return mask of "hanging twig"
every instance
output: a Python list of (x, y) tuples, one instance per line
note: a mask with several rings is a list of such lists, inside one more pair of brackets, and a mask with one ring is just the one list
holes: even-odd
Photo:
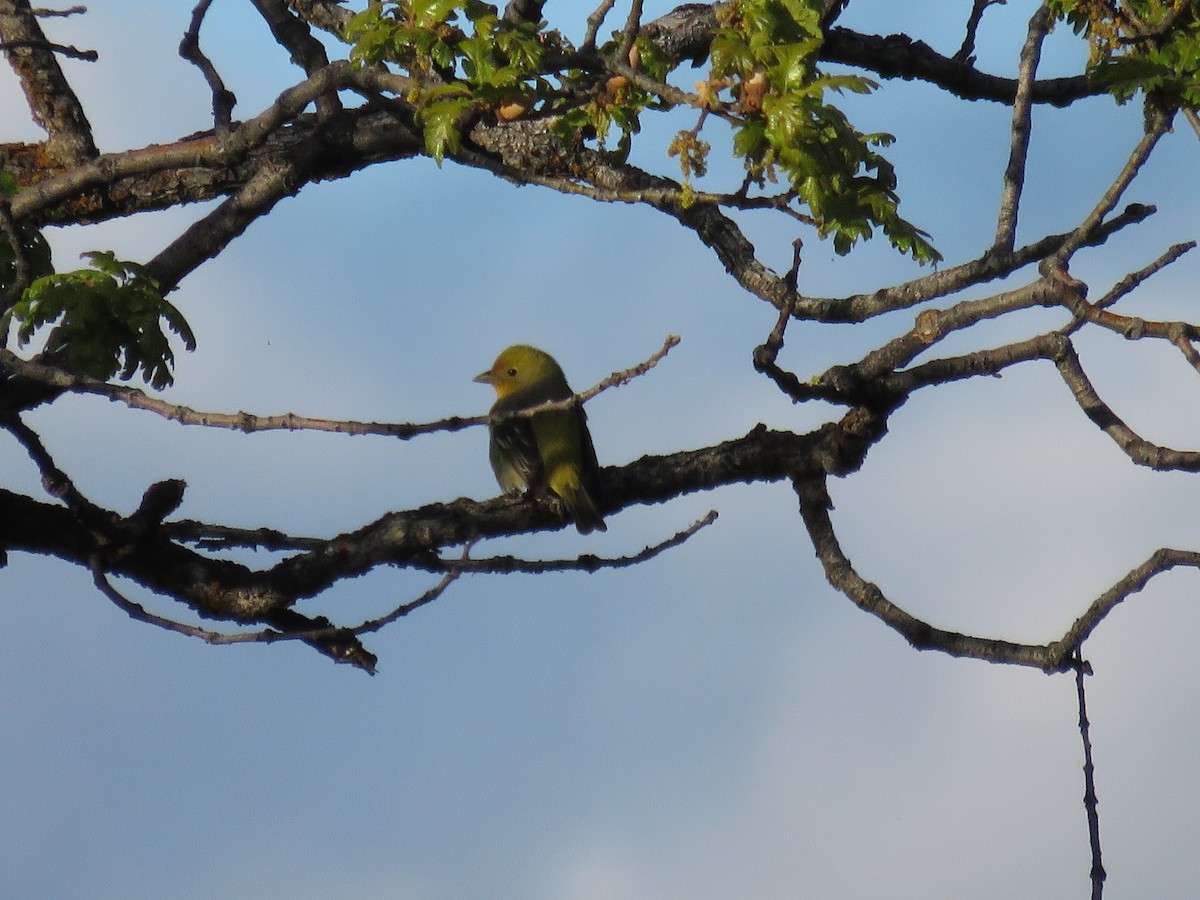
[(1074, 661), (1078, 702), (1079, 717), (1078, 721), (1084, 756), (1083, 770), (1085, 781), (1084, 803), (1088, 825), (1089, 841), (1091, 856), (1090, 878), (1092, 887), (1091, 900), (1101, 900), (1106, 873), (1102, 863), (1099, 828), (1098, 800), (1095, 788), (1095, 770), (1090, 739), (1090, 724), (1087, 716), (1084, 680), (1086, 675), (1092, 674), (1091, 666), (1077, 652)]

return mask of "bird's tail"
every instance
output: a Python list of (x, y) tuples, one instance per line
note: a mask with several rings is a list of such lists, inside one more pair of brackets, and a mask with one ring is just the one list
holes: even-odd
[(574, 523), (581, 534), (587, 534), (593, 531), (606, 531), (607, 527), (585, 487), (576, 477), (559, 477), (551, 480), (549, 485), (554, 493), (562, 498)]

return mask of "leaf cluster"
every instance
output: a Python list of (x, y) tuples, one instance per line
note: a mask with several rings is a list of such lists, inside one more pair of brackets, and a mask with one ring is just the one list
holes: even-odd
[(741, 157), (752, 180), (760, 184), (783, 177), (810, 212), (822, 237), (832, 237), (837, 253), (846, 254), (858, 240), (870, 237), (878, 227), (895, 247), (923, 263), (941, 259), (924, 232), (899, 216), (894, 167), (874, 148), (888, 146), (895, 138), (885, 133), (859, 133), (840, 109), (825, 100), (829, 92), (869, 93), (877, 84), (861, 76), (824, 74), (816, 65), (823, 42), (819, 6), (812, 0), (734, 0), (719, 11), (720, 25), (711, 44), (711, 86), (732, 92), (735, 111), (734, 152)]
[(1133, 0), (1117, 5), (1097, 0), (1053, 0), (1051, 10), (1058, 19), (1066, 21), (1075, 31), (1088, 39), (1090, 46), (1090, 72), (1122, 103), (1140, 92), (1157, 96), (1169, 105), (1195, 109), (1200, 108), (1200, 13), (1194, 0)]
[(479, 0), (384, 0), (355, 15), (347, 25), (346, 38), (352, 43), (351, 58), (359, 66), (391, 62), (402, 68), (420, 85), (406, 98), (417, 107), (428, 153), (440, 164), (446, 152), (459, 149), (461, 118), (472, 109), (499, 110), (530, 103), (533, 97), (549, 95), (551, 87), (542, 74), (542, 60), (548, 48), (560, 46), (558, 36), (542, 31), (542, 23), (510, 23), (500, 16), (497, 7)]
[(136, 263), (119, 260), (109, 251), (84, 253), (93, 268), (58, 274), (45, 274), (33, 281), (20, 300), (0, 318), (0, 333), (6, 333), (15, 322), (20, 346), (27, 344), (38, 330), (51, 325), (44, 350), (64, 369), (106, 380), (116, 375), (126, 381), (140, 371), (143, 380), (160, 390), (172, 383), (174, 356), (161, 323), (181, 338), (189, 351), (195, 348), (195, 337), (180, 311), (162, 297), (156, 282)]
[[(894, 140), (889, 134), (861, 134), (827, 97), (831, 93), (872, 91), (876, 84), (861, 76), (824, 74), (816, 65), (823, 41), (819, 0), (732, 0), (718, 9), (720, 24), (711, 43), (711, 73), (696, 103), (704, 112), (695, 130), (680, 132), (667, 151), (681, 161), (685, 203), (693, 201), (692, 178), (704, 176), (711, 145), (699, 137), (706, 113), (717, 110), (734, 125), (733, 152), (744, 161), (751, 183), (785, 180), (822, 237), (830, 237), (840, 255), (880, 230), (896, 248), (923, 263), (941, 259), (924, 232), (899, 216), (895, 169), (879, 151)], [(545, 64), (551, 48), (561, 57), (571, 46), (542, 22), (508, 22), (484, 0), (381, 0), (353, 17), (346, 31), (353, 61), (360, 65), (394, 64), (412, 76), (415, 86), (406, 98), (416, 109), (428, 153), (440, 164), (446, 153), (458, 151), (464, 126), (472, 113), (487, 110), (504, 120), (528, 114), (537, 106), (537, 114), (552, 117), (555, 131), (564, 139), (595, 139), (603, 150), (614, 128), (621, 134), (610, 153), (621, 163), (627, 158), (644, 110), (671, 108), (668, 88), (655, 93), (677, 63), (643, 33), (632, 42), (619, 30), (598, 52), (599, 59), (612, 60), (628, 52), (628, 64), (647, 78), (627, 78), (621, 71), (547, 70)]]

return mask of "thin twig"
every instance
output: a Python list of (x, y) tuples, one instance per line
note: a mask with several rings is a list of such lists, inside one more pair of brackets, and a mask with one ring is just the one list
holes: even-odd
[(200, 49), (199, 31), (213, 0), (199, 0), (193, 10), (189, 26), (181, 40), (178, 51), (181, 57), (197, 66), (203, 75), (212, 95), (212, 108), (214, 123), (218, 131), (224, 131), (229, 128), (233, 109), (237, 102), (236, 96), (226, 88), (222, 78), (211, 61)]
[(1006, 0), (974, 0), (973, 7), (968, 19), (966, 26), (964, 39), (962, 44), (952, 59), (958, 62), (974, 63), (973, 57), (977, 36), (978, 28), (985, 10), (990, 6), (1006, 4)]
[(260, 639), (255, 637), (260, 632), (231, 635), (202, 628), (152, 613), (138, 603), (127, 598), (111, 584), (102, 566), (99, 554), (92, 554), (89, 566), (95, 586), (113, 603), (133, 619), (187, 636), (201, 639), (210, 644), (239, 642)]
[(486, 423), (487, 416), (452, 417), (429, 423), (382, 423), (314, 418), (289, 413), (280, 415), (259, 415), (247, 412), (225, 413), (196, 410), (184, 405), (170, 403), (129, 385), (109, 383), (44, 364), (24, 360), (9, 351), (0, 349), (0, 364), (3, 368), (50, 385), (79, 393), (93, 394), (123, 403), (131, 408), (145, 410), (181, 424), (252, 432), (278, 430), (305, 430), (352, 434), (373, 434), (407, 439), (437, 431), (456, 431), (467, 427)]
[[(437, 599), (462, 574), (462, 570), (450, 570), (438, 582), (418, 597), (400, 605), (384, 616), (364, 621), (358, 625), (345, 629), (336, 630), (356, 636), (377, 631), (388, 624)], [(473, 544), (468, 544), (464, 549), (462, 559), (466, 560)], [(310, 636), (322, 636), (318, 633)]]
[(1197, 111), (1189, 107), (1183, 110), (1185, 117), (1197, 136), (1200, 137), (1200, 115), (1197, 114)]
[(1086, 235), (1096, 228), (1113, 209), (1148, 158), (1159, 140), (1170, 129), (1171, 117), (1160, 112), (1155, 114), (1153, 121), (1148, 124), (1146, 132), (1131, 153), (1122, 169), (1090, 213), (1068, 236), (1059, 249), (1042, 263), (1043, 274), (1050, 274), (1063, 268), (1075, 252), (1087, 243)]
[(793, 264), (783, 281), (793, 293), (793, 301), (781, 308), (775, 324), (765, 342), (755, 348), (751, 359), (755, 370), (767, 376), (787, 396), (795, 403), (816, 399), (835, 399), (821, 386), (801, 381), (795, 374), (784, 369), (777, 364), (778, 355), (784, 344), (784, 337), (788, 324), (793, 317), (795, 304), (799, 297), (797, 293), (799, 268), (801, 263), (802, 240), (798, 238), (793, 241)]
[(87, 7), (82, 5), (77, 5), (60, 10), (45, 8), (32, 8), (33, 15), (40, 18), (65, 17), (87, 13)]
[(826, 485), (826, 476), (794, 480), (793, 484), (800, 501), (800, 512), (818, 558), (831, 585), (864, 611), (869, 613), (900, 634), (917, 650), (939, 650), (952, 656), (974, 658), (990, 662), (1032, 666), (1048, 671), (1060, 671), (1067, 668), (1056, 645), (1039, 645), (1021, 644), (994, 638), (986, 638), (940, 629), (912, 615), (888, 599), (878, 586), (862, 577), (847, 558), (838, 540), (829, 514), (832, 504)]
[(188, 624), (152, 613), (136, 602), (129, 599), (114, 588), (103, 569), (98, 555), (93, 555), (90, 564), (94, 583), (101, 592), (132, 618), (174, 632), (199, 639), (211, 645), (226, 645), (246, 643), (273, 643), (281, 641), (295, 641), (314, 642), (332, 638), (354, 637), (377, 631), (389, 623), (438, 598), (462, 573), (454, 570), (448, 572), (432, 587), (416, 598), (400, 605), (384, 616), (364, 621), (358, 625), (349, 627), (330, 626), (306, 630), (286, 631), (271, 628), (235, 633), (219, 632)]
[(1092, 673), (1091, 666), (1077, 653), (1075, 661), (1075, 669), (1079, 716), (1079, 726), (1084, 756), (1083, 770), (1085, 781), (1084, 803), (1088, 827), (1091, 856), (1090, 878), (1092, 887), (1091, 900), (1101, 900), (1106, 873), (1103, 866), (1099, 830), (1098, 799), (1095, 788), (1095, 770), (1090, 739), (1090, 723), (1087, 715), (1084, 680), (1085, 676)]
[[(278, 430), (308, 430), (360, 435), (367, 434), (389, 436), (407, 440), (421, 435), (442, 431), (452, 432), (488, 423), (488, 415), (447, 418), (427, 423), (382, 423), (314, 418), (291, 414), (264, 416), (245, 412), (227, 413), (200, 411), (153, 397), (133, 386), (113, 384), (48, 365), (22, 359), (8, 350), (0, 349), (0, 367), (50, 385), (81, 393), (90, 393), (123, 403), (132, 408), (145, 410), (181, 424), (254, 432)], [(586, 402), (603, 391), (624, 385), (655, 367), (680, 340), (679, 336), (669, 335), (660, 349), (644, 361), (630, 368), (615, 372), (591, 388), (566, 400), (549, 402), (515, 413), (524, 417), (555, 409), (568, 408), (576, 403)]]
[(587, 28), (584, 39), (579, 49), (579, 53), (588, 53), (594, 51), (599, 29), (607, 16), (615, 4), (615, 0), (605, 0), (586, 18)]
[(1142, 563), (1132, 569), (1097, 597), (1056, 643), (1067, 649), (1076, 648), (1086, 641), (1098, 626), (1116, 607), (1144, 589), (1153, 577), (1178, 568), (1191, 568), (1200, 570), (1200, 552), (1170, 548), (1159, 548)]
[(642, 376), (659, 364), (671, 350), (681, 342), (681, 338), (676, 335), (668, 335), (660, 349), (642, 362), (625, 370), (616, 371), (593, 387), (577, 395), (579, 402), (586, 402), (606, 389), (626, 385), (635, 378)]
[[(300, 65), (308, 77), (330, 64), (323, 44), (313, 36), (307, 23), (287, 7), (283, 0), (250, 0), (268, 25), (277, 42), (288, 51), (293, 61)], [(317, 98), (316, 103), (319, 116), (324, 120), (341, 110), (342, 106), (336, 93), (332, 92)]]
[(1129, 339), (1155, 338), (1177, 343), (1181, 336), (1191, 340), (1200, 340), (1200, 325), (1181, 321), (1152, 320), (1118, 314), (1101, 308), (1098, 304), (1089, 304), (1081, 292), (1067, 288), (1059, 291), (1066, 307), (1074, 316), (1119, 334)]
[[(1143, 268), (1127, 274), (1094, 303), (1088, 304), (1084, 301), (1076, 299), (1074, 303), (1080, 309), (1073, 314), (1071, 321), (1058, 330), (1058, 334), (1069, 336), (1075, 333), (1087, 322), (1093, 321), (1095, 317), (1089, 317), (1090, 312), (1103, 310), (1114, 305), (1152, 276), (1196, 247), (1196, 242), (1192, 241), (1173, 245), (1156, 259)], [(1144, 321), (1128, 318), (1121, 333), (1130, 336), (1130, 324), (1140, 322), (1144, 325)], [(1107, 320), (1110, 325), (1120, 320)]]
[(100, 515), (98, 509), (80, 493), (68, 475), (59, 468), (37, 434), (18, 415), (14, 414), (0, 420), (0, 426), (8, 430), (22, 446), (39, 471), (43, 488), (50, 495), (65, 502), (73, 511), (90, 522), (95, 521)]
[(635, 554), (613, 557), (601, 557), (594, 554), (583, 554), (573, 559), (543, 560), (529, 560), (508, 555), (474, 559), (463, 558), (458, 560), (438, 559), (436, 565), (438, 570), (478, 573), (511, 573), (515, 572), (535, 574), (556, 571), (583, 571), (591, 573), (601, 569), (630, 567), (654, 558), (666, 551), (682, 544), (698, 532), (717, 520), (719, 514), (713, 509), (704, 517), (660, 543), (648, 545)]
[(26, 48), (46, 50), (73, 59), (91, 62), (96, 62), (99, 58), (98, 52), (94, 50), (82, 50), (72, 45), (65, 45), (46, 40), (26, 39), (0, 41), (0, 51), (7, 51), (17, 49)]
[(1200, 353), (1196, 349), (1190, 338), (1181, 333), (1174, 335), (1171, 341), (1180, 351), (1188, 363), (1200, 374)]
[(1147, 266), (1128, 274), (1118, 282), (1100, 298), (1092, 304), (1096, 308), (1104, 309), (1110, 307), (1137, 288), (1150, 277), (1174, 262), (1198, 245), (1194, 240), (1175, 244)]

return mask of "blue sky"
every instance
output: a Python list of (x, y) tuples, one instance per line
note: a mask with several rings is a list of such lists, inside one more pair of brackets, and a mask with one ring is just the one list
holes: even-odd
[[(14, 552), (0, 577), (7, 646), (0, 656), (1, 895), (26, 898), (791, 898), (993, 898), (1084, 895), (1088, 862), (1073, 681), (917, 652), (827, 586), (784, 486), (737, 487), (613, 515), (606, 535), (545, 534), (492, 545), (531, 556), (636, 551), (718, 508), (720, 521), (687, 544), (639, 568), (586, 575), (461, 579), (443, 598), (373, 637), (381, 674), (371, 679), (296, 645), (211, 647), (127, 620), (76, 568)], [(492, 398), (472, 380), (508, 342), (528, 341), (555, 353), (578, 390), (643, 359), (671, 332), (684, 340), (652, 374), (588, 404), (600, 461), (610, 465), (741, 435), (758, 422), (800, 429), (818, 425), (828, 410), (793, 407), (750, 368), (750, 353), (774, 325), (774, 312), (739, 289), (696, 238), (649, 211), (511, 187), (479, 173), (421, 161), (383, 166), (286, 201), (172, 295), (199, 336), (166, 397), (199, 408), (410, 422), (485, 411)], [(861, 472), (833, 485), (836, 523), (853, 562), (903, 607), (942, 626), (1028, 641), (1056, 638), (1096, 595), (1159, 546), (1195, 547), (1196, 479), (1138, 470), (1081, 414), (1050, 366), (1027, 365), (998, 378), (929, 391), (904, 406)], [(239, 434), (190, 428), (88, 398), (65, 400), (29, 418), (86, 495), (115, 510), (132, 510), (149, 482), (184, 476), (187, 518), (326, 535), (423, 502), (495, 495), (481, 428), (409, 442), (315, 434)], [(1195, 572), (1164, 575), (1114, 613), (1085, 647), (1098, 673), (1089, 683), (1109, 898), (1189, 897), (1196, 882), (1194, 749), (1200, 733)], [(905, 216), (928, 229), (951, 264), (976, 254), (992, 234), (1010, 112), (997, 105), (952, 103), (917, 85), (888, 83), (873, 97), (847, 99), (856, 125), (893, 132)], [(106, 151), (166, 141), (207, 126), (208, 94), (198, 73), (174, 54), (191, 6), (142, 0), (49, 25), (55, 38), (100, 50), (99, 64), (67, 64)], [(1140, 114), (1097, 99), (1066, 113), (1038, 110), (1021, 241), (1072, 227), (1099, 194), (1139, 135)], [(1176, 354), (1101, 334), (1078, 339), (1085, 366), (1116, 410), (1147, 437), (1187, 448), (1200, 445), (1195, 375)], [(1168, 139), (1127, 199), (1159, 204), (1157, 217), (1078, 261), (1095, 293), (1196, 231), (1196, 137), (1184, 127)], [(297, 77), (245, 4), (218, 0), (202, 39), (249, 117)], [(147, 260), (207, 206), (49, 233), (61, 268), (91, 248)], [(916, 270), (879, 243), (842, 258), (806, 234), (803, 290), (832, 296), (909, 278)], [(911, 327), (905, 312), (862, 328), (792, 327), (782, 361), (806, 377)], [(432, 583), (421, 573), (379, 571), (301, 605), (349, 622), (386, 610)], [(917, 36), (948, 53), (960, 42), (942, 4), (854, 0), (844, 24)], [(1187, 256), (1125, 303), (1144, 317), (1190, 316), (1198, 261)], [(1032, 4), (1013, 2), (988, 10), (979, 55), (983, 68), (1010, 74)], [(0, 71), (1, 140), (36, 139), (10, 72)], [(794, 233), (775, 222), (744, 220), (767, 263), (785, 270)], [(41, 496), (34, 467), (12, 441), (0, 444), (6, 486)], [(1032, 333), (1053, 319), (1034, 313), (953, 345), (956, 350)], [(1069, 72), (1082, 51), (1065, 32), (1050, 40), (1044, 72)], [(676, 122), (648, 126), (641, 162), (658, 167)], [(548, 8), (555, 21), (582, 23), (588, 7)], [(175, 608), (122, 585), (161, 612)]]

